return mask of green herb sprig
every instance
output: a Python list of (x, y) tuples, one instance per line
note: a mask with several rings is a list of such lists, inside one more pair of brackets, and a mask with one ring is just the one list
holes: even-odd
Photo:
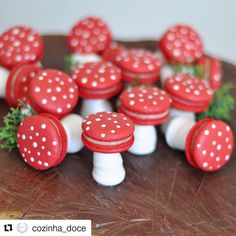
[(231, 120), (231, 113), (234, 109), (235, 105), (235, 99), (233, 95), (231, 93), (232, 88), (233, 90), (233, 85), (230, 83), (224, 83), (221, 88), (218, 90), (216, 92), (209, 108), (209, 109), (204, 112), (197, 115), (197, 120), (204, 119), (202, 118), (210, 117), (222, 120), (229, 121)]
[(17, 146), (17, 130), (22, 121), (28, 116), (36, 113), (30, 108), (26, 106), (27, 107), (19, 108), (10, 108), (10, 110), (6, 116), (4, 117), (3, 118), (3, 127), (0, 127), (0, 148), (3, 149), (7, 149), (10, 151)]

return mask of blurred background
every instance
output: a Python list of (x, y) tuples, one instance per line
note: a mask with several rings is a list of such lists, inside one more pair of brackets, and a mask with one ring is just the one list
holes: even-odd
[(72, 26), (79, 19), (85, 16), (92, 15), (101, 17), (108, 23), (116, 39), (125, 40), (158, 39), (168, 26), (178, 23), (185, 23), (193, 26), (201, 35), (205, 43), (205, 50), (209, 53), (236, 64), (236, 0), (200, 0), (196, 1), (186, 0), (116, 0), (0, 0), (0, 34), (9, 27), (19, 24), (24, 24), (33, 27), (42, 34), (67, 34)]

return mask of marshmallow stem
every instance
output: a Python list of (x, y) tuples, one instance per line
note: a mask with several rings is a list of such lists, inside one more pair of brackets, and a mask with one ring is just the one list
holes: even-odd
[(109, 101), (104, 99), (84, 99), (82, 102), (81, 112), (80, 112), (82, 117), (84, 117), (84, 118), (91, 114), (93, 114), (99, 112), (108, 111), (106, 112), (112, 111), (112, 107)]
[(78, 53), (74, 53), (73, 55), (72, 53), (72, 60), (73, 64), (79, 64), (79, 65), (93, 62), (97, 62), (101, 61), (100, 55), (99, 57), (97, 54), (90, 53), (82, 54)]
[(0, 98), (5, 98), (6, 92), (6, 85), (9, 74), (9, 71), (6, 69), (2, 67), (0, 67)]
[(81, 139), (82, 129), (82, 123), (83, 119), (81, 116), (74, 114), (69, 114), (62, 119), (61, 122), (63, 126), (66, 131), (67, 136), (68, 140), (68, 145), (67, 152), (70, 153), (75, 153), (79, 151), (84, 147), (83, 143)]
[(174, 70), (172, 66), (168, 65), (163, 65), (160, 72), (160, 77), (161, 87), (164, 87), (164, 83), (166, 79), (173, 76), (174, 74)]
[(152, 153), (155, 151), (157, 143), (157, 136), (155, 126), (151, 125), (139, 125), (135, 124), (134, 138), (135, 138), (134, 144), (132, 146), (128, 151), (133, 154), (138, 155), (147, 155)]
[(123, 166), (123, 161), (122, 157), (120, 153), (111, 153), (113, 154), (107, 153), (102, 153), (94, 152), (93, 157), (93, 168), (92, 175), (95, 181), (100, 184), (104, 186), (113, 186), (119, 184), (124, 180), (125, 176), (125, 170)]
[(170, 109), (169, 110), (169, 117), (167, 121), (163, 123), (162, 123), (160, 127), (163, 134), (167, 133), (166, 132), (166, 129), (168, 125), (170, 120), (173, 118), (178, 117), (182, 117), (191, 121), (194, 122), (196, 121), (195, 113), (193, 112), (185, 111), (173, 108), (172, 108)]
[(195, 124), (195, 122), (182, 117), (174, 117), (176, 118), (172, 118), (169, 120), (165, 129), (165, 138), (167, 143), (171, 148), (181, 150), (185, 150), (185, 145), (188, 133)]

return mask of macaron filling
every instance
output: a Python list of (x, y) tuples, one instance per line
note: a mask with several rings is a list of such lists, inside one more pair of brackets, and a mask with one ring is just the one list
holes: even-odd
[(162, 113), (154, 114), (140, 114), (133, 112), (130, 111), (126, 109), (122, 106), (120, 107), (123, 112), (124, 110), (124, 114), (125, 112), (126, 114), (135, 118), (143, 119), (147, 120), (160, 119), (165, 117), (168, 116), (169, 112), (168, 110)]
[(113, 146), (123, 144), (131, 140), (133, 136), (134, 135), (132, 135), (127, 138), (122, 140), (109, 142), (105, 141), (100, 141), (89, 137), (83, 133), (84, 138), (88, 141), (94, 144), (106, 146)]

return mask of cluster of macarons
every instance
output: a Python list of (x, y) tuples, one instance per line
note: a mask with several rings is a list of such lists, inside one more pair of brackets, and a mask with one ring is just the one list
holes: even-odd
[[(77, 153), (85, 146), (94, 152), (93, 157), (94, 168), (92, 174), (94, 179), (100, 184), (106, 186), (112, 186), (121, 183), (125, 177), (125, 172), (121, 152), (128, 151), (137, 156), (144, 156), (153, 153), (157, 146), (157, 137), (156, 126), (160, 125), (168, 145), (172, 148), (185, 151), (188, 162), (196, 168), (209, 172), (221, 169), (230, 159), (233, 149), (234, 140), (231, 128), (222, 121), (211, 119), (205, 119), (195, 122), (195, 113), (203, 112), (209, 108), (215, 91), (220, 87), (222, 77), (220, 63), (216, 58), (207, 57), (203, 55), (203, 44), (199, 35), (190, 26), (178, 25), (170, 28), (162, 37), (155, 53), (144, 49), (134, 48), (126, 48), (121, 44), (114, 41), (108, 25), (98, 17), (87, 17), (79, 21), (71, 30), (67, 38), (67, 45), (71, 53), (70, 57), (72, 61), (69, 74), (53, 69), (44, 69), (40, 62), (43, 56), (43, 42), (39, 34), (30, 28), (19, 26), (11, 28), (0, 36), (0, 96), (6, 99), (10, 106), (15, 107), (19, 106), (19, 101), (23, 102), (24, 106), (29, 107), (35, 112), (24, 119), (18, 128), (17, 137), (18, 149), (24, 161), (33, 168), (40, 170), (45, 170), (58, 165), (65, 159), (67, 153)], [(192, 66), (201, 66), (204, 77), (200, 79), (193, 75)], [(80, 114), (72, 113), (78, 102), (80, 96), (82, 102)], [(118, 102), (112, 107), (110, 100), (113, 96)], [(181, 66), (181, 71), (176, 72), (177, 65)], [(158, 82), (161, 78), (162, 88), (158, 87)]]

